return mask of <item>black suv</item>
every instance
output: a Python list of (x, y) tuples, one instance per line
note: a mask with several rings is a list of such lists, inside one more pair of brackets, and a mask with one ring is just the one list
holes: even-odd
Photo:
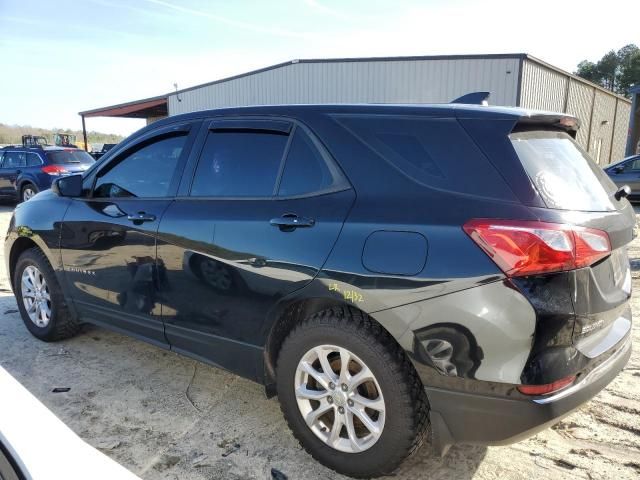
[(567, 115), (468, 105), (397, 106), (351, 105), (253, 107), (200, 112), (168, 118), (146, 127), (122, 142), (82, 175), (60, 178), (52, 188), (15, 209), (6, 241), (7, 268), (26, 328), (43, 341), (59, 340), (77, 334), (83, 321), (98, 324), (232, 371), (265, 385), (268, 396), (277, 394), (287, 423), (306, 450), (324, 465), (351, 476), (368, 477), (391, 472), (428, 437), (441, 455), (454, 443), (502, 444), (517, 441), (552, 424), (600, 391), (625, 365), (631, 352), (631, 279), (626, 245), (632, 240), (635, 215), (624, 196), (574, 141), (578, 121)]

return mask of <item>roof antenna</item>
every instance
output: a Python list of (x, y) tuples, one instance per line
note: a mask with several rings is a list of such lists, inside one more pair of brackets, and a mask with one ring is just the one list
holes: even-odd
[(176, 97), (177, 101), (180, 102), (182, 101), (178, 93), (178, 85), (179, 84), (175, 83), (173, 85), (175, 89)]

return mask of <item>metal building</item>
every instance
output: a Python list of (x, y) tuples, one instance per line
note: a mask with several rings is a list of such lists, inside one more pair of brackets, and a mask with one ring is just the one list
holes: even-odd
[(526, 54), (495, 54), (491, 55), (472, 55), (296, 60), (154, 97), (118, 105), (80, 112), (84, 122), (85, 117), (105, 116), (146, 118), (148, 123), (164, 116), (217, 108), (252, 105), (316, 103), (445, 103), (472, 91), (491, 91), (490, 104), (570, 113), (580, 118), (581, 124), (577, 140), (602, 165), (622, 158), (625, 152), (631, 111), (631, 101)]

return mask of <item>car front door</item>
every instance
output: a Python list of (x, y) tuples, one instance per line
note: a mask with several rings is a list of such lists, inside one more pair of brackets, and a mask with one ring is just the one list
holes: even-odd
[(627, 185), (631, 188), (631, 194), (635, 197), (640, 196), (640, 157), (634, 157), (618, 167), (614, 168), (611, 178), (618, 186)]
[(86, 178), (87, 196), (73, 200), (64, 218), (61, 233), (61, 253), (68, 290), (81, 316), (96, 323), (128, 332), (160, 345), (166, 345), (159, 307), (156, 302), (157, 279), (156, 256), (156, 233), (162, 216), (174, 197), (192, 139), (190, 132), (192, 125), (183, 124), (159, 129), (125, 147), (106, 164)]
[(159, 295), (167, 338), (173, 349), (196, 356), (251, 378), (255, 377), (264, 342), (261, 330), (267, 312), (283, 297), (307, 285), (320, 270), (336, 240), (355, 195), (335, 164), (310, 131), (294, 122), (275, 120), (237, 120), (215, 120), (203, 127), (200, 135), (201, 153), (193, 156), (183, 178), (191, 183), (181, 185), (182, 193), (164, 214), (158, 234), (158, 260), (164, 271)]
[(26, 152), (10, 151), (5, 151), (3, 158), (2, 165), (0, 169), (0, 195), (12, 197), (16, 195), (16, 190), (15, 185), (18, 176), (26, 166)]

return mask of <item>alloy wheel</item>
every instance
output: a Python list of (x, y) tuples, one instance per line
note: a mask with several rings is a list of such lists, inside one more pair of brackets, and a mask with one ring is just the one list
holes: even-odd
[(29, 265), (24, 270), (21, 277), (21, 288), (22, 300), (26, 311), (31, 321), (38, 327), (43, 328), (47, 326), (51, 319), (51, 298), (49, 289), (45, 279), (41, 271), (33, 265)]
[(23, 201), (27, 201), (31, 199), (32, 197), (36, 195), (36, 194), (35, 190), (31, 187), (28, 186), (23, 189)]
[(365, 451), (373, 446), (381, 436), (384, 428), (386, 410), (383, 395), (377, 380), (371, 371), (361, 359), (347, 349), (332, 345), (321, 345), (310, 350), (302, 357), (296, 370), (294, 385), (298, 407), (307, 425), (319, 439), (329, 446), (341, 452), (354, 453)]

